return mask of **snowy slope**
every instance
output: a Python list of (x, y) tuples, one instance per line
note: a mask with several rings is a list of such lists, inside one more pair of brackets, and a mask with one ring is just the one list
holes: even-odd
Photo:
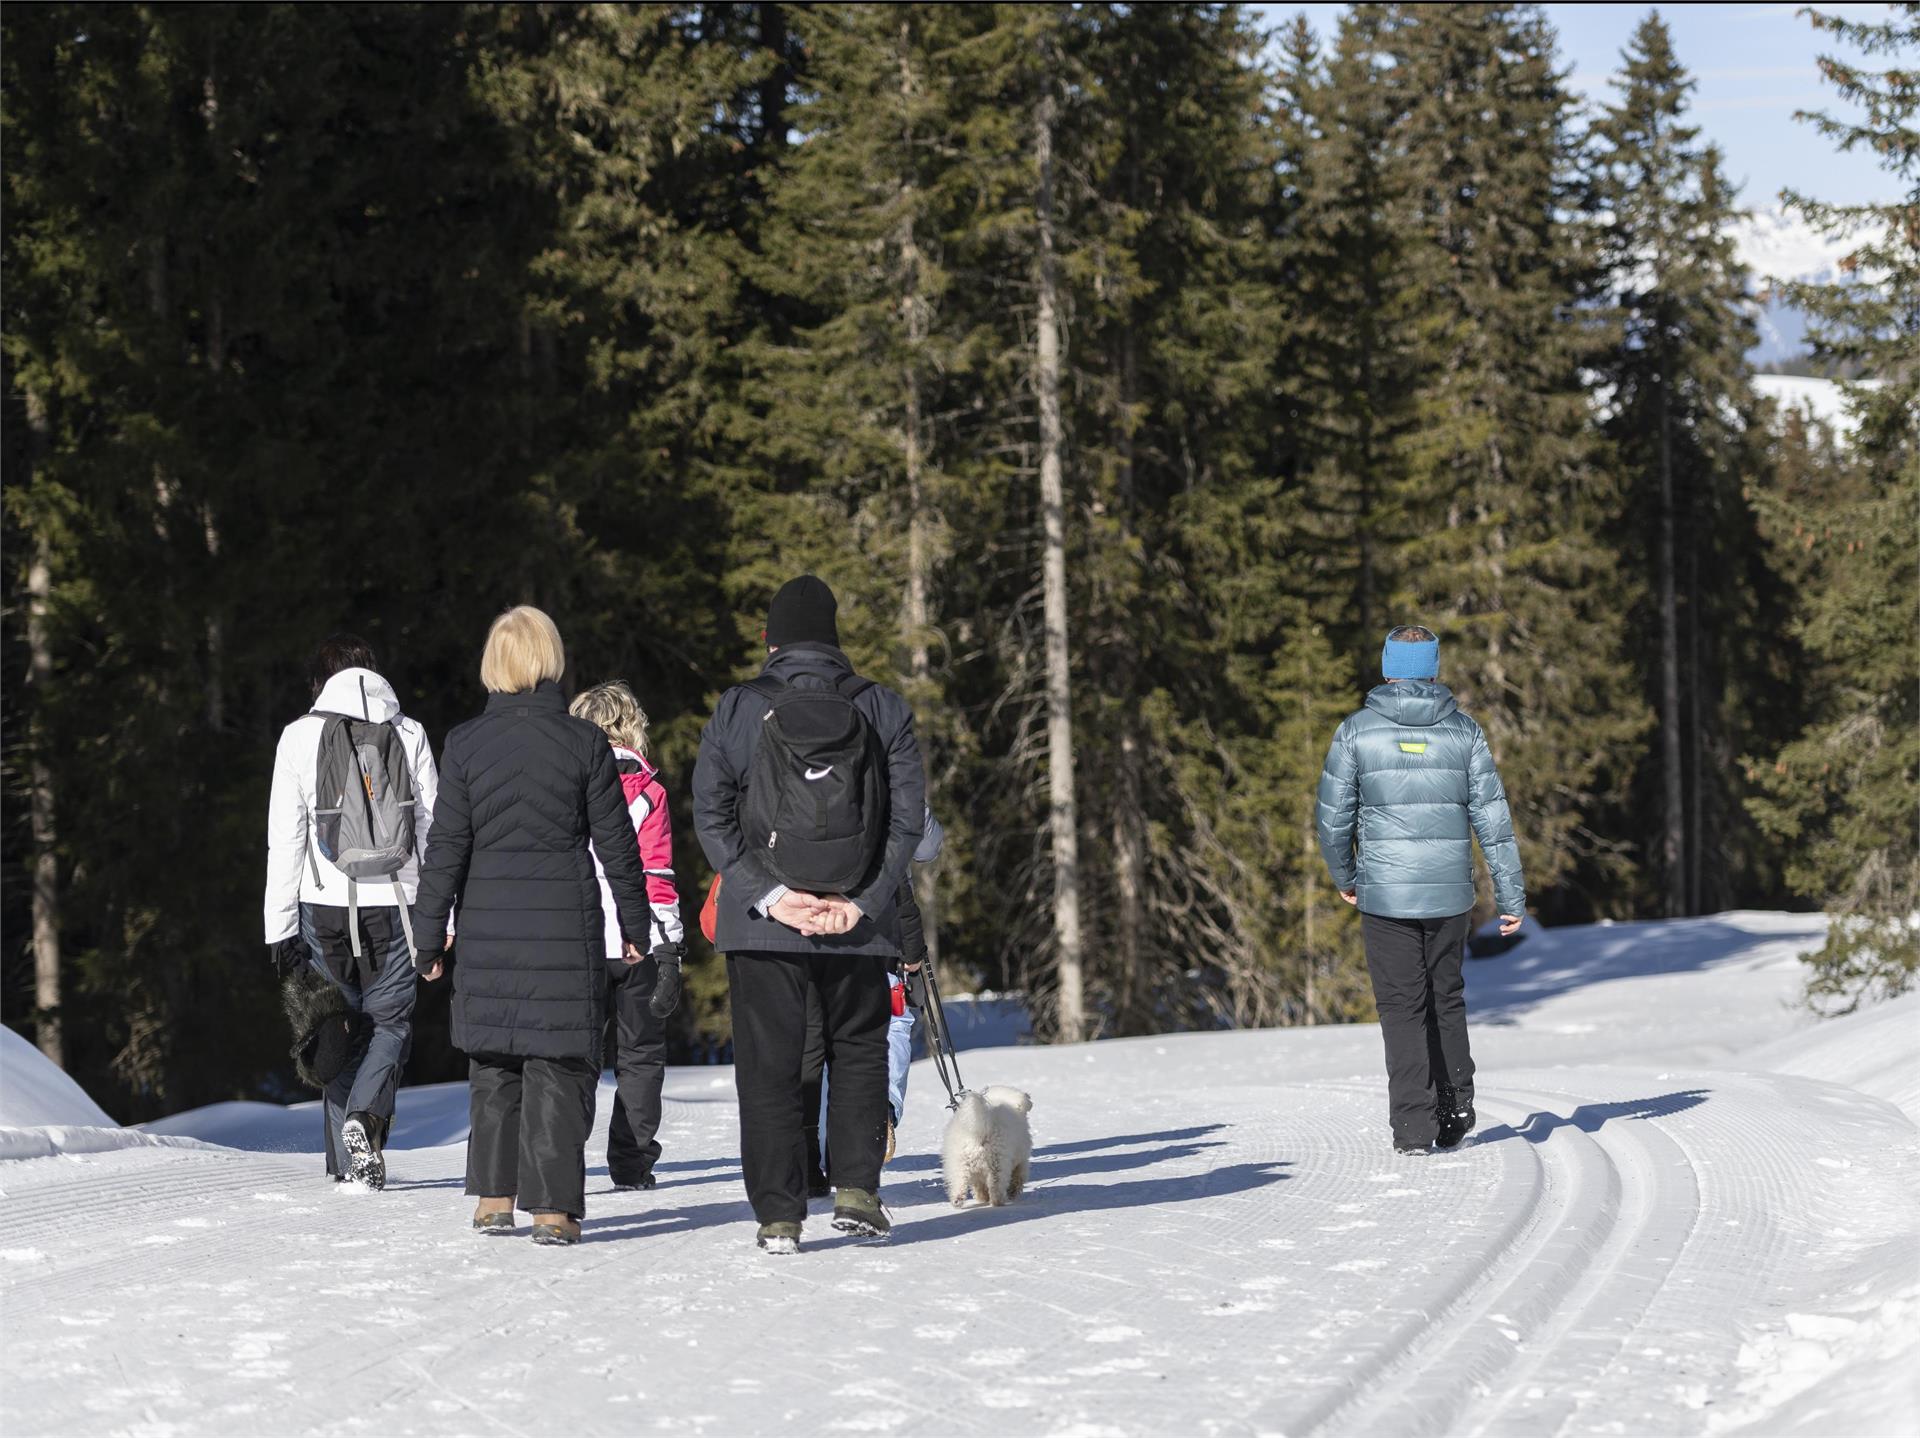
[(0, 1025), (0, 1160), (53, 1156), (60, 1153), (86, 1153), (141, 1146), (175, 1146), (195, 1143), (191, 1138), (160, 1138), (117, 1126), (67, 1074), (47, 1061), (32, 1043), (13, 1030)]
[(1798, 951), (1820, 937), (1817, 917), (1731, 913), (1710, 919), (1547, 932), (1468, 970), (1481, 1089), (1482, 1130), (1454, 1155), (1399, 1159), (1389, 1150), (1376, 1028), (1179, 1036), (1076, 1047), (979, 1050), (966, 1061), (971, 1081), (1020, 1083), (1035, 1095), (1034, 1188), (1007, 1210), (951, 1210), (937, 1189), (938, 1083), (919, 1065), (887, 1196), (900, 1227), (886, 1249), (838, 1239), (817, 1216), (800, 1259), (758, 1256), (739, 1185), (730, 1072), (687, 1069), (670, 1073), (661, 1188), (648, 1195), (607, 1191), (603, 1128), (590, 1152), (588, 1243), (568, 1252), (466, 1233), (460, 1086), (405, 1091), (386, 1194), (344, 1192), (319, 1177), (317, 1114), (226, 1104), (160, 1126), (235, 1147), (156, 1148), (0, 1163), (7, 1236), (0, 1251), (0, 1428), (9, 1433), (985, 1434), (1912, 1433), (1920, 1419), (1920, 1133), (1895, 1103), (1913, 1081), (1912, 1002), (1817, 1026), (1794, 1006)]

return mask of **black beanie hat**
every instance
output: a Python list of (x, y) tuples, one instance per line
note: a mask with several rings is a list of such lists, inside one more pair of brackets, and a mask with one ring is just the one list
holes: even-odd
[(769, 609), (765, 637), (769, 647), (808, 642), (839, 646), (836, 618), (837, 603), (832, 592), (825, 582), (812, 575), (805, 575), (789, 581), (775, 594)]

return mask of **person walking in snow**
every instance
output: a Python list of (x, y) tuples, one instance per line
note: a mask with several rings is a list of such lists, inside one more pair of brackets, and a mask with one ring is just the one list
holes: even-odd
[(1474, 894), (1473, 841), (1477, 837), (1491, 874), (1502, 935), (1517, 932), (1525, 911), (1522, 872), (1507, 800), (1484, 734), (1438, 680), (1438, 637), (1422, 626), (1399, 626), (1389, 633), (1382, 649), (1383, 684), (1369, 692), (1364, 707), (1341, 723), (1334, 737), (1318, 787), (1317, 822), (1320, 850), (1336, 887), (1362, 914), (1365, 950), (1385, 1047), (1393, 1143), (1405, 1154), (1456, 1146), (1475, 1125), (1473, 1074), (1464, 1003), (1463, 958)]
[[(410, 1050), (416, 987), (405, 917), (418, 883), (417, 855), (425, 851), (437, 794), (437, 771), (424, 728), (402, 714), (393, 686), (378, 673), (370, 645), (355, 636), (337, 633), (322, 642), (310, 666), (313, 701), (309, 712), (287, 726), (279, 739), (270, 789), (264, 917), (266, 943), (283, 979), (306, 966), (334, 987), (355, 1022), (357, 1042), (336, 1047), (335, 1063), (326, 1065), (322, 1110), (328, 1175), (379, 1189), (385, 1182), (384, 1148), (398, 1083)], [(359, 722), (359, 738), (378, 751), (377, 776), (410, 790), (412, 845), (385, 882), (351, 880), (323, 850), (320, 810), (338, 811), (317, 801), (319, 773), (329, 739), (345, 736), (341, 717)], [(404, 773), (386, 774), (388, 762)]]
[(516, 1205), (533, 1213), (536, 1244), (575, 1244), (585, 1208), (585, 1145), (592, 1123), (605, 1031), (606, 985), (600, 874), (603, 870), (627, 960), (638, 961), (654, 920), (613, 750), (599, 727), (567, 714), (559, 682), (566, 666), (561, 636), (546, 613), (524, 605), (500, 616), (490, 629), (479, 672), (489, 697), (483, 714), (453, 729), (443, 752), (439, 804), (412, 918), (423, 947), (417, 961), (430, 982), (444, 972), (439, 943), (454, 944), (449, 922), (458, 904), (459, 944), (453, 968), (452, 1038), (470, 1058), (470, 1115), (466, 1192), (478, 1199), (472, 1226), (483, 1232), (511, 1233)]
[(901, 695), (857, 676), (837, 640), (837, 603), (825, 582), (805, 575), (784, 585), (771, 602), (765, 633), (769, 656), (759, 676), (724, 693), (702, 735), (693, 784), (696, 831), (709, 862), (723, 880), (716, 895), (718, 948), (728, 956), (744, 1181), (759, 1224), (757, 1243), (770, 1253), (796, 1253), (807, 1206), (802, 1081), (809, 990), (816, 990), (835, 1070), (827, 1117), (837, 1230), (883, 1238), (891, 1228), (878, 1194), (887, 1111), (888, 969), (900, 955), (897, 898), (925, 826), (925, 779), (911, 708)]
[[(901, 957), (889, 975), (891, 1018), (887, 1029), (889, 1117), (882, 1166), (893, 1158), (904, 1107), (918, 1013), (924, 1005), (922, 971), (928, 955), (923, 918), (910, 876), (897, 895)], [(809, 990), (807, 1038), (803, 1056), (803, 1132), (806, 1152), (809, 1197), (825, 1197), (830, 1191), (823, 1160), (827, 1138), (827, 1102), (830, 1091), (828, 1043), (817, 992)], [(944, 829), (928, 808), (922, 836), (912, 858), (917, 865), (934, 862), (944, 845)]]
[(616, 1037), (616, 1092), (608, 1137), (608, 1169), (615, 1190), (649, 1190), (655, 1186), (654, 1168), (662, 1150), (656, 1136), (660, 1125), (666, 1056), (666, 1020), (678, 1005), (683, 982), (684, 932), (673, 868), (671, 826), (665, 790), (648, 757), (648, 718), (627, 684), (616, 681), (598, 685), (576, 697), (568, 712), (599, 726), (610, 743), (645, 875), (652, 919), (644, 958), (624, 946), (610, 886), (596, 850), (594, 863), (600, 880), (608, 1000)]

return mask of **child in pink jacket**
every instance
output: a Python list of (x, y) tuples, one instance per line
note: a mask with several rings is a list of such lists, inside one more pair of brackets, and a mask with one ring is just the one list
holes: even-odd
[(605, 929), (607, 1005), (617, 1025), (616, 1096), (608, 1133), (608, 1169), (615, 1190), (653, 1189), (661, 1146), (657, 1140), (666, 1055), (665, 1020), (677, 1005), (681, 990), (684, 935), (672, 864), (672, 838), (666, 794), (647, 753), (647, 717), (627, 685), (617, 681), (592, 687), (575, 698), (569, 712), (598, 725), (609, 737), (645, 873), (652, 920), (646, 958), (630, 965), (623, 958), (622, 938), (604, 871), (596, 854)]

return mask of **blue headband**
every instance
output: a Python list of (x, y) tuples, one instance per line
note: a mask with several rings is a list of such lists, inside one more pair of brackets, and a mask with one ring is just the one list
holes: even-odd
[(1433, 679), (1438, 676), (1439, 640), (1417, 641), (1398, 641), (1389, 639), (1384, 643), (1381, 664), (1383, 677), (1387, 679)]

